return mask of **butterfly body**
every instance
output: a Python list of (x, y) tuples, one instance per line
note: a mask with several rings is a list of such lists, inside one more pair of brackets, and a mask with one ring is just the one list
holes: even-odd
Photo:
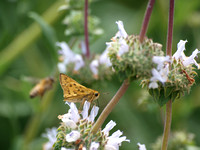
[(99, 92), (92, 89), (86, 87), (80, 84), (71, 78), (66, 75), (61, 73), (60, 76), (60, 83), (63, 90), (63, 92), (64, 100), (70, 102), (79, 102), (84, 103), (86, 101), (92, 102), (100, 96)]

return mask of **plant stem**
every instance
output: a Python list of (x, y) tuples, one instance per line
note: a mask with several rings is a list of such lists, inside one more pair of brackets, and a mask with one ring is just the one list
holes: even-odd
[(155, 0), (149, 0), (149, 2), (147, 6), (145, 15), (141, 30), (140, 35), (140, 42), (142, 42), (144, 38), (145, 37), (149, 22), (151, 14), (152, 14), (152, 10), (155, 2)]
[(107, 105), (99, 117), (92, 129), (92, 132), (95, 134), (101, 126), (107, 117), (113, 109), (115, 106), (119, 101), (122, 96), (123, 96), (127, 89), (129, 85), (128, 80), (124, 80), (124, 81), (120, 88), (115, 95)]
[[(166, 112), (165, 123), (163, 137), (162, 146), (161, 150), (167, 150), (168, 143), (170, 132), (172, 116), (172, 100), (169, 100), (166, 104)], [(171, 56), (172, 54), (172, 47), (173, 31), (173, 26), (174, 10), (174, 0), (170, 0), (169, 16), (168, 27), (167, 41), (166, 48), (166, 55), (167, 55)]]
[(170, 132), (171, 125), (172, 113), (172, 100), (169, 100), (166, 104), (166, 114), (165, 123), (163, 137), (162, 146), (161, 150), (167, 150), (168, 143)]
[(85, 6), (84, 10), (85, 8), (84, 13), (84, 29), (85, 33), (84, 31), (85, 35), (85, 39), (86, 51), (86, 57), (89, 58), (90, 56), (89, 41), (88, 25), (88, 0), (85, 0)]
[(170, 0), (169, 16), (168, 27), (167, 42), (166, 47), (167, 45), (166, 50), (166, 55), (167, 55), (171, 56), (172, 54), (172, 47), (173, 33), (173, 22), (174, 18), (173, 20), (174, 16), (174, 0)]

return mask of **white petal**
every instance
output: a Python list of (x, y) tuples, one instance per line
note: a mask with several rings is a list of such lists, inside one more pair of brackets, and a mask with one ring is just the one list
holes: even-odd
[(86, 48), (85, 41), (81, 41), (81, 44), (82, 54), (84, 54), (85, 56), (86, 52)]
[(77, 107), (75, 107), (77, 106), (73, 103), (70, 104), (71, 111), (71, 115), (72, 115), (71, 119), (76, 123), (78, 122), (80, 118)]
[(57, 132), (57, 128), (53, 127), (52, 129), (48, 129), (50, 128), (46, 129), (47, 131), (47, 133), (42, 134), (42, 136), (48, 138), (49, 141), (43, 145), (43, 149), (46, 150), (51, 150), (53, 148), (53, 144), (56, 142), (57, 138), (56, 139)]
[(157, 69), (160, 70), (161, 70), (164, 64), (164, 62), (171, 62), (170, 57), (168, 56), (154, 56), (152, 59), (152, 60), (156, 65), (157, 63)]
[(183, 63), (183, 65), (187, 67), (188, 65), (193, 64), (195, 64), (199, 69), (199, 65), (194, 58), (197, 57), (197, 54), (200, 53), (200, 51), (197, 50), (199, 49), (195, 49), (195, 51), (193, 51), (192, 55), (184, 60)]
[(118, 150), (120, 148), (117, 148), (112, 145), (106, 144), (104, 148), (104, 150)]
[(154, 88), (158, 88), (158, 85), (156, 81), (154, 81), (150, 83), (149, 86), (149, 90), (151, 88), (156, 89)]
[(103, 131), (105, 135), (108, 135), (110, 130), (117, 124), (115, 122), (111, 120), (102, 131), (102, 133)]
[(122, 37), (126, 38), (128, 36), (124, 28), (123, 22), (121, 21), (116, 21), (116, 23), (117, 23), (120, 35)]
[(104, 51), (100, 56), (99, 61), (100, 64), (104, 64), (108, 67), (110, 67), (112, 65), (108, 56), (108, 52), (109, 52), (110, 45), (107, 45), (106, 49)]
[(66, 67), (64, 63), (59, 63), (57, 64), (59, 72), (62, 73), (66, 73), (67, 72)]
[(99, 64), (98, 60), (94, 59), (96, 60), (93, 60), (90, 64), (90, 68), (92, 72), (94, 75), (98, 75), (98, 68)]
[(99, 107), (95, 106), (93, 106), (92, 111), (91, 109), (90, 115), (88, 119), (89, 122), (94, 122), (94, 120), (98, 113)]
[(139, 150), (146, 150), (145, 144), (143, 144), (137, 143), (138, 147), (139, 145)]
[(88, 111), (90, 106), (90, 102), (86, 101), (85, 102), (83, 107), (83, 111), (81, 112), (83, 119), (86, 119), (88, 116)]
[(129, 51), (129, 47), (124, 39), (119, 39), (120, 47), (119, 46), (118, 56), (120, 56)]
[(74, 130), (72, 131), (68, 134), (66, 136), (66, 141), (69, 142), (74, 142), (80, 138), (80, 133), (78, 131)]
[(59, 42), (61, 43), (57, 42), (56, 45), (60, 47), (62, 52), (65, 57), (70, 59), (71, 57), (71, 60), (74, 56), (75, 55), (72, 50), (71, 50), (66, 42)]
[(69, 119), (66, 119), (64, 123), (65, 123), (66, 126), (72, 129), (74, 129), (78, 126), (76, 124), (73, 120)]
[(152, 69), (152, 73), (153, 77), (149, 80), (154, 81), (156, 81), (157, 80), (163, 83), (166, 82), (166, 79), (162, 77), (160, 73), (154, 68)]
[(95, 142), (92, 142), (90, 148), (90, 150), (98, 150), (99, 147), (99, 143)]
[(74, 59), (73, 57), (75, 65), (74, 70), (77, 71), (85, 65), (84, 61), (81, 55), (77, 54), (76, 54)]
[(177, 45), (177, 50), (173, 56), (174, 59), (178, 60), (179, 59), (184, 60), (186, 57), (184, 53), (185, 47), (185, 43), (186, 45), (187, 40), (183, 41), (184, 40), (180, 40), (180, 41)]

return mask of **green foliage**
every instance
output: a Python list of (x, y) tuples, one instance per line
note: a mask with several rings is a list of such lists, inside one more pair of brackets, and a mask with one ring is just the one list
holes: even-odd
[[(0, 140), (1, 149), (6, 150), (21, 150), (24, 143), (32, 150), (42, 150), (42, 145), (45, 141), (41, 139), (41, 135), (45, 130), (45, 128), (59, 125), (57, 115), (66, 112), (66, 107), (64, 104), (62, 96), (62, 90), (58, 84), (58, 77), (55, 86), (59, 87), (53, 89), (55, 94), (48, 96), (49, 101), (44, 101), (49, 92), (42, 99), (38, 98), (31, 100), (29, 97), (29, 91), (33, 87), (33, 83), (25, 82), (22, 78), (22, 76), (41, 78), (51, 75), (54, 70), (56, 60), (52, 52), (54, 43), (50, 43), (46, 36), (41, 36), (44, 31), (34, 20), (29, 18), (27, 14), (34, 12), (38, 14), (46, 23), (52, 27), (59, 41), (65, 41), (70, 38), (64, 35), (66, 26), (61, 23), (68, 12), (63, 11), (57, 11), (60, 6), (66, 4), (63, 0), (33, 0), (4, 0), (0, 2), (0, 84), (0, 131), (1, 135)], [(138, 105), (138, 101), (143, 94), (140, 89), (138, 82), (134, 82), (130, 86), (127, 92), (122, 98), (114, 110), (108, 118), (118, 122), (118, 126), (132, 143), (123, 143), (121, 149), (124, 150), (137, 148), (137, 142), (146, 144), (147, 149), (150, 150), (150, 144), (154, 142), (158, 136), (162, 134), (163, 126), (161, 119), (162, 113), (155, 103), (152, 103), (152, 98), (148, 97), (146, 103), (142, 105)], [(105, 42), (109, 40), (116, 32), (117, 28), (114, 21), (121, 20), (125, 23), (127, 33), (139, 34), (146, 6), (147, 1), (127, 0), (122, 1), (110, 0), (100, 0), (91, 4), (91, 14), (97, 16), (101, 20), (100, 24), (105, 31), (101, 38), (91, 44), (90, 46), (92, 53), (101, 53), (105, 48)], [(175, 1), (175, 10), (173, 42), (173, 51), (176, 51), (176, 43), (181, 39), (188, 39), (190, 45), (187, 45), (191, 50), (199, 46), (200, 32), (199, 28), (200, 24), (200, 15), (199, 11), (200, 1), (196, 0), (191, 1), (185, 0)], [(192, 87), (190, 96), (186, 94), (181, 99), (173, 103), (173, 130), (187, 129), (195, 134), (195, 142), (198, 147), (200, 146), (199, 116), (200, 108), (200, 90), (199, 86), (200, 80), (196, 76), (196, 84)], [(152, 38), (154, 42), (162, 43), (164, 50), (166, 41), (168, 10), (168, 1), (156, 1), (155, 5), (147, 33), (148, 37)], [(101, 90), (102, 94), (99, 101), (100, 113), (106, 104), (120, 87), (121, 83), (115, 76), (112, 76), (112, 80), (106, 83), (104, 87), (98, 85), (96, 90)], [(171, 92), (167, 89), (166, 96)], [(32, 135), (26, 134), (33, 131)], [(124, 73), (122, 78), (127, 77)], [(72, 3), (77, 1), (71, 0)], [(191, 54), (191, 51), (186, 52)]]

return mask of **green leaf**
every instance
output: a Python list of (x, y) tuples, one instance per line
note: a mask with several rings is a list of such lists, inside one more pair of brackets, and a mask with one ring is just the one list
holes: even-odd
[(30, 14), (29, 12), (29, 17), (36, 21), (41, 27), (44, 34), (44, 35), (49, 43), (51, 47), (49, 50), (49, 51), (52, 55), (52, 56), (57, 63), (58, 61), (58, 54), (56, 49), (56, 45), (57, 39), (54, 29), (43, 20), (43, 18), (36, 13), (35, 12), (31, 12)]

